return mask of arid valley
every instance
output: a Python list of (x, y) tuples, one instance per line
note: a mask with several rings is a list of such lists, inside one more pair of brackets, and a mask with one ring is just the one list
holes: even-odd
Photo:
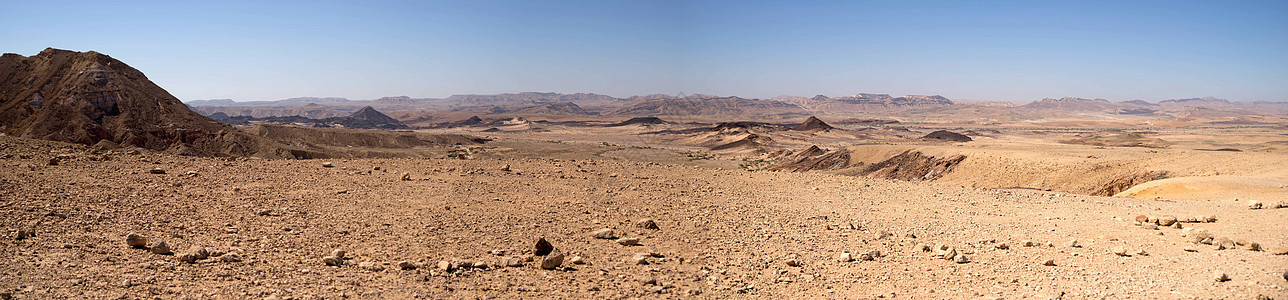
[(180, 101), (124, 63), (101, 53), (49, 49), (30, 57), (13, 54), (0, 56), (0, 224), (5, 230), (0, 259), (0, 297), (7, 299), (94, 298), (222, 299), (439, 298), (465, 299), (750, 298), (1226, 299), (1286, 299), (1288, 285), (1288, 103), (1194, 98), (1158, 102), (1063, 98), (1021, 103), (953, 101), (943, 97), (870, 94), (762, 99), (701, 95), (656, 95), (621, 98), (592, 94), (527, 93), (453, 96), (445, 99), (390, 97), (373, 100), (302, 98), (270, 102)]

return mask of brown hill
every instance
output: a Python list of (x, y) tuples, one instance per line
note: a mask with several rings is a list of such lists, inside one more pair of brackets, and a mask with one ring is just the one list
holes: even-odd
[(795, 127), (791, 130), (802, 131), (812, 131), (829, 130), (834, 128), (821, 120), (814, 116), (810, 116), (806, 121)]
[(353, 119), (367, 121), (374, 123), (387, 124), (401, 124), (399, 121), (380, 112), (370, 106), (366, 106), (361, 109), (348, 116)]
[(249, 155), (265, 157), (294, 158), (310, 155), (261, 138), (251, 136), (191, 111), (185, 104), (146, 78), (143, 73), (109, 56), (95, 52), (79, 52), (49, 48), (30, 58), (8, 52), (0, 57), (0, 131), (19, 136), (85, 144), (94, 144), (103, 140), (155, 150), (171, 149), (182, 153), (200, 155)]

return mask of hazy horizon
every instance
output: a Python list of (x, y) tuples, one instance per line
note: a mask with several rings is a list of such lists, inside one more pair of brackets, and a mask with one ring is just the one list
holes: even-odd
[[(286, 100), (306, 98), (315, 98), (320, 99), (337, 98), (359, 102), (363, 100), (375, 100), (387, 97), (406, 97), (414, 99), (441, 99), (453, 97), (453, 95), (486, 95), (532, 93), (548, 93), (571, 94), (583, 93), (583, 91), (571, 91), (571, 93), (562, 93), (562, 91), (541, 91), (530, 90), (526, 91), (500, 91), (500, 93), (483, 94), (475, 93), (466, 93), (447, 95), (443, 97), (413, 97), (413, 95), (385, 95), (385, 97), (365, 98), (331, 97), (327, 95), (301, 95), (301, 97), (295, 97), (267, 100), (242, 100), (225, 98), (203, 99), (181, 99), (184, 103), (195, 102), (199, 100), (231, 100), (238, 103), (261, 102), (277, 102), (277, 100)], [(1047, 98), (1028, 100), (1016, 100), (1010, 103), (1026, 103), (1044, 99), (1076, 98), (1089, 99), (1103, 99), (1112, 102), (1128, 102), (1128, 100), (1143, 100), (1141, 99), (1115, 99), (1072, 97), (1047, 97)], [(1145, 102), (1157, 103), (1163, 100), (1177, 100), (1186, 99), (1213, 98), (1229, 100), (1234, 103), (1240, 101), (1206, 95), (1206, 97), (1191, 97), (1171, 99), (1147, 100)], [(1006, 100), (955, 99), (948, 97), (943, 97), (950, 99), (954, 102), (1006, 102)], [(584, 93), (589, 94), (607, 95), (610, 97), (623, 99), (633, 97), (638, 97), (638, 95), (614, 95), (594, 93)], [(760, 98), (742, 97), (742, 95), (715, 95), (715, 97), (738, 97), (752, 99), (772, 99), (776, 97)], [(778, 95), (778, 97), (803, 97), (807, 98), (814, 97), (814, 95)], [(905, 97), (900, 95), (885, 93), (869, 93), (869, 91), (861, 91), (865, 94), (888, 94), (892, 97)], [(848, 97), (855, 94), (845, 95), (826, 95), (832, 98)], [(694, 95), (698, 94), (713, 95), (704, 93), (682, 93), (686, 95)], [(1256, 102), (1256, 100), (1244, 100), (1244, 102)], [(639, 94), (640, 97), (651, 94)], [(652, 93), (656, 94), (666, 94), (664, 93)]]
[(116, 3), (106, 6), (50, 2), (9, 2), (0, 14), (0, 51), (32, 56), (47, 47), (105, 53), (143, 71), (149, 78), (182, 100), (231, 99), (238, 101), (269, 101), (313, 95), (365, 100), (404, 95), (416, 98), (441, 98), (456, 94), (492, 94), (531, 91), (602, 94), (617, 97), (653, 94), (707, 94), (765, 99), (777, 96), (843, 96), (863, 92), (895, 95), (940, 95), (954, 100), (1023, 102), (1065, 97), (1158, 101), (1211, 96), (1236, 101), (1288, 101), (1288, 1), (1207, 2), (1091, 2), (1064, 3), (927, 1), (898, 3), (845, 1), (803, 4), (785, 2), (660, 1), (653, 2), (503, 1), (465, 3), (380, 1), (357, 3), (286, 1), (267, 3), (240, 1), (209, 3)]

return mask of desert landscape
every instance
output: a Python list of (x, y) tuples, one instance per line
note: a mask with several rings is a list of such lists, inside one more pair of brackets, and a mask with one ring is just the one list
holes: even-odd
[(1024, 103), (954, 101), (945, 97), (869, 94), (761, 99), (705, 95), (651, 95), (622, 98), (593, 94), (522, 93), (434, 98), (388, 97), (377, 99), (301, 98), (264, 102), (218, 100), (180, 101), (133, 68), (103, 53), (47, 49), (32, 57), (6, 53), (0, 57), (0, 192), (5, 232), (0, 267), (0, 297), (7, 299), (99, 298), (225, 299), (436, 298), (785, 298), (1286, 299), (1288, 291), (1288, 102), (1232, 102), (1212, 97), (1151, 102), (1056, 97)]

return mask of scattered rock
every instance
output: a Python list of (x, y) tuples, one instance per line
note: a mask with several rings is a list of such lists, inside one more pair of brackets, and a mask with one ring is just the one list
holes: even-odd
[(875, 239), (882, 239), (893, 236), (894, 235), (886, 231), (878, 231), (878, 232), (874, 234)]
[(997, 249), (1003, 249), (1001, 250), (1009, 249), (1009, 244), (1004, 242), (994, 245), (994, 247)]
[(1148, 216), (1143, 215), (1139, 215), (1135, 217), (1135, 221), (1138, 223), (1146, 223), (1148, 220)]
[(209, 257), (209, 251), (203, 247), (195, 246), (190, 248), (190, 249), (187, 253), (191, 254), (197, 259), (205, 259)]
[(219, 260), (223, 262), (240, 262), (241, 260), (240, 256), (235, 253), (227, 253), (219, 257)]
[(1212, 238), (1212, 234), (1204, 229), (1198, 229), (1185, 233), (1187, 239), (1192, 243), (1202, 243), (1206, 239)]
[(1260, 209), (1262, 208), (1262, 204), (1260, 202), (1255, 200), (1252, 200), (1248, 202), (1248, 205), (1249, 209)]
[(437, 269), (444, 272), (449, 272), (453, 270), (454, 268), (453, 264), (448, 261), (439, 261), (437, 264)]
[(1192, 244), (1187, 244), (1183, 246), (1183, 251), (1190, 252), (1198, 252), (1199, 248)]
[(322, 167), (327, 168), (335, 167), (334, 166), (332, 162), (323, 162), (322, 165)]
[(1288, 247), (1277, 247), (1275, 248), (1271, 248), (1268, 252), (1273, 255), (1288, 255)]
[(1054, 266), (1056, 265), (1054, 260), (1052, 259), (1047, 259), (1040, 263), (1044, 266)]
[(655, 230), (659, 230), (660, 228), (654, 220), (650, 219), (643, 219), (636, 222), (636, 226), (641, 228)]
[(1263, 250), (1260, 244), (1256, 242), (1248, 242), (1245, 246), (1247, 250), (1254, 251), (1261, 251)]
[(147, 238), (134, 233), (129, 233), (126, 238), (126, 243), (130, 246), (136, 248), (147, 248), (148, 240)]
[(1218, 246), (1218, 250), (1235, 249), (1237, 246), (1235, 242), (1228, 238), (1223, 237), (1215, 239), (1215, 242)]
[(940, 257), (947, 260), (952, 260), (959, 253), (953, 248), (944, 246), (940, 248), (934, 256)]
[(635, 253), (628, 259), (628, 263), (629, 262), (640, 265), (644, 265), (649, 263), (647, 259), (651, 257), (651, 255), (647, 253)]
[(322, 258), (322, 262), (326, 265), (329, 266), (342, 266), (344, 262), (342, 258), (341, 257), (333, 256), (326, 256)]
[(474, 262), (472, 260), (464, 259), (453, 259), (451, 262), (453, 268), (456, 269), (466, 269), (471, 268), (474, 266)]
[(854, 260), (852, 255), (851, 254), (847, 252), (842, 252), (844, 253), (839, 254), (837, 258), (838, 261), (843, 262), (850, 262)]
[(167, 172), (163, 169), (158, 167), (156, 168), (152, 168), (149, 172), (149, 173), (154, 174), (164, 174)]
[(858, 256), (858, 260), (861, 261), (871, 261), (875, 260), (875, 257), (868, 253), (863, 253)]
[(333, 256), (339, 258), (345, 258), (345, 257), (347, 253), (345, 250), (339, 249), (335, 249), (331, 252), (331, 256)]
[(168, 254), (172, 253), (170, 246), (164, 241), (160, 241), (153, 245), (149, 250), (151, 252), (155, 254)]
[(19, 229), (15, 234), (14, 238), (17, 240), (21, 240), (33, 237), (35, 236), (34, 231), (34, 230)]
[(396, 264), (398, 268), (404, 270), (415, 269), (416, 265), (413, 263), (409, 261), (403, 260), (404, 261), (400, 261)]
[(401, 178), (399, 178), (403, 181), (410, 181), (412, 180), (411, 175), (410, 173), (405, 172), (401, 174)]
[(917, 244), (914, 248), (915, 251), (927, 252), (931, 251), (931, 249), (929, 245), (923, 244)]
[(1026, 240), (1021, 243), (1023, 247), (1036, 247), (1041, 245), (1038, 243), (1027, 240)]
[(557, 249), (553, 249), (550, 253), (543, 258), (540, 267), (543, 269), (553, 269), (560, 266), (564, 259), (564, 254)]
[(543, 237), (539, 237), (535, 244), (534, 254), (539, 256), (543, 256), (549, 254), (555, 248)]
[(384, 267), (377, 264), (373, 262), (361, 262), (357, 265), (360, 269), (368, 271), (375, 272), (383, 271)]
[(189, 253), (184, 253), (177, 256), (176, 255), (176, 260), (180, 262), (189, 263), (193, 263), (197, 261), (197, 257), (193, 254)]
[(783, 262), (786, 264), (786, 265), (794, 267), (798, 267), (802, 265), (801, 264), (798, 260), (794, 259), (788, 259)]
[(580, 256), (573, 256), (569, 261), (570, 263), (578, 265), (585, 264), (586, 262), (584, 258)]
[(491, 267), (488, 263), (481, 261), (477, 261), (472, 264), (472, 267), (476, 269), (487, 269)]
[(1156, 230), (1160, 227), (1159, 226), (1152, 223), (1147, 223), (1142, 225), (1142, 228), (1149, 230)]
[(1223, 282), (1231, 280), (1230, 279), (1227, 274), (1221, 271), (1215, 271), (1212, 273), (1212, 277), (1215, 281), (1219, 282)]
[(968, 257), (966, 255), (962, 254), (958, 254), (952, 258), (953, 262), (960, 264), (968, 263), (970, 261)]
[(1082, 247), (1081, 246), (1076, 238), (1071, 240), (1065, 243), (1065, 247), (1078, 248)]
[(503, 266), (510, 267), (519, 267), (523, 266), (523, 260), (517, 257), (505, 257), (504, 259), (503, 257), (501, 262)]
[(638, 238), (621, 238), (615, 241), (617, 242), (617, 243), (624, 246), (635, 246), (640, 245), (640, 239)]
[(1203, 222), (1206, 223), (1213, 223), (1217, 221), (1217, 218), (1213, 216), (1204, 216), (1203, 218)]
[(613, 230), (608, 228), (602, 228), (604, 229), (597, 230), (591, 233), (592, 237), (599, 239), (612, 239), (616, 238)]
[(1160, 217), (1158, 221), (1159, 221), (1158, 225), (1163, 226), (1171, 226), (1176, 223), (1177, 223), (1177, 218), (1174, 216), (1167, 215), (1169, 216), (1166, 216)]
[(1128, 251), (1123, 247), (1116, 247), (1111, 250), (1111, 254), (1112, 253), (1118, 256), (1128, 256)]

